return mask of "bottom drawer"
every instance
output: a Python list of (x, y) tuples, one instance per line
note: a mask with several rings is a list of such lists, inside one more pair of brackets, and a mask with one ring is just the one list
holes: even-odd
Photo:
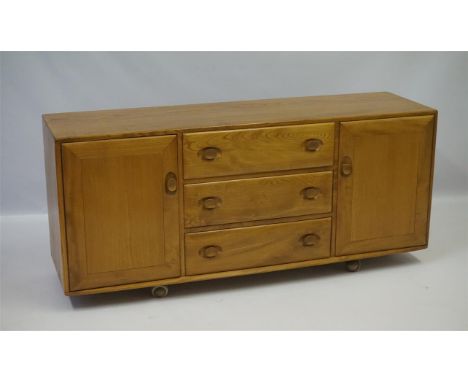
[(234, 270), (295, 262), (330, 257), (330, 238), (331, 218), (256, 226), (186, 234), (185, 239), (186, 275), (192, 275)]

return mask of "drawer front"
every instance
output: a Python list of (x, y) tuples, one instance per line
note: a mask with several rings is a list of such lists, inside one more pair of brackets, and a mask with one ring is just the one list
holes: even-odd
[(184, 134), (183, 154), (184, 158), (184, 176), (188, 179), (272, 171), (318, 167), (332, 165), (333, 157), (334, 123), (317, 124), (221, 131), (192, 133)]
[(186, 234), (185, 239), (186, 275), (193, 275), (281, 264), (297, 262), (330, 257), (330, 238), (331, 218), (311, 220), (241, 228)]
[(197, 184), (185, 185), (184, 189), (185, 207), (185, 227), (196, 227), (208, 225), (250, 221), (273, 218), (304, 215), (318, 213), (326, 213), (331, 211), (332, 180), (332, 172), (299, 174), (234, 180)]

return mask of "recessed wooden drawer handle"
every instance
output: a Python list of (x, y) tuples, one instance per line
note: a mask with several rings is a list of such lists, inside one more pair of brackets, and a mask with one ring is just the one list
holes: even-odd
[(172, 194), (176, 193), (177, 189), (177, 179), (176, 175), (172, 172), (170, 172), (166, 175), (165, 182), (166, 187), (166, 191), (168, 194)]
[(301, 193), (303, 195), (304, 199), (310, 200), (314, 200), (318, 198), (320, 196), (321, 192), (322, 191), (318, 188), (314, 187), (307, 187), (302, 190)]
[(344, 176), (348, 176), (352, 174), (352, 161), (350, 157), (346, 156), (342, 159), (341, 166), (341, 174)]
[(301, 239), (303, 246), (316, 246), (319, 242), (321, 237), (316, 234), (307, 234), (303, 236), (302, 237)]
[(203, 209), (210, 210), (211, 210), (215, 209), (219, 207), (221, 203), (221, 199), (219, 197), (213, 196), (215, 197), (206, 197), (200, 200), (200, 204), (202, 205)]
[(209, 245), (211, 246), (206, 246), (201, 249), (200, 252), (199, 252), (202, 257), (209, 259), (211, 259), (217, 256), (222, 250), (222, 248), (218, 246), (214, 245)]
[(201, 149), (199, 153), (202, 159), (206, 161), (212, 161), (219, 157), (221, 153), (221, 151), (219, 148), (215, 147), (206, 147), (206, 148)]
[(315, 139), (315, 138), (313, 139), (309, 139), (304, 142), (306, 151), (314, 152), (319, 150), (320, 146), (322, 146), (324, 142), (319, 139)]

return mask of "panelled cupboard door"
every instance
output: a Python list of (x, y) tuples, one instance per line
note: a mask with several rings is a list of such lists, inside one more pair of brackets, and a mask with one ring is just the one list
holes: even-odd
[(428, 210), (430, 201), (434, 130), (434, 116), (429, 116), (410, 117), (348, 122), (341, 123), (340, 130), (339, 168), (337, 218), (336, 255), (343, 255), (369, 252), (376, 250), (394, 249), (427, 244)]
[(167, 136), (96, 141), (63, 144), (63, 164), (67, 243), (68, 248), (70, 290), (78, 290), (180, 276), (179, 241), (179, 205), (176, 184), (166, 184), (175, 180), (177, 172), (177, 140), (175, 135)]

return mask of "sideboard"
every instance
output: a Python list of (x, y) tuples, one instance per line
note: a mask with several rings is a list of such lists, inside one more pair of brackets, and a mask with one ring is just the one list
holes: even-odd
[(343, 262), (351, 272), (359, 269), (361, 259), (424, 249), (428, 242), (437, 110), (387, 92), (380, 92), (174, 106), (50, 114), (42, 115), (52, 257), (66, 296), (151, 287), (155, 296), (167, 295), (167, 285)]

